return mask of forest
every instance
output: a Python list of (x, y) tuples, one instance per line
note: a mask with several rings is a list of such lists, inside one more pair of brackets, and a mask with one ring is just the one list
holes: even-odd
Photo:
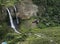
[(60, 44), (60, 0), (0, 0), (0, 44)]

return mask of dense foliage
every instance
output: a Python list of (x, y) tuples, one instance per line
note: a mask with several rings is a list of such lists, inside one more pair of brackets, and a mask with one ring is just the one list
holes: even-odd
[(12, 6), (16, 3), (20, 1), (21, 0), (0, 0), (0, 5), (8, 6)]
[[(10, 27), (10, 26), (8, 26), (6, 19), (5, 22), (4, 21), (2, 22), (0, 21), (0, 44), (1, 42), (6, 41), (8, 42), (8, 44), (60, 44), (60, 26), (59, 25), (60, 25), (60, 0), (32, 0), (34, 4), (36, 4), (38, 6), (38, 9), (39, 10), (37, 14), (37, 16), (31, 17), (30, 19), (27, 19), (27, 20), (21, 20), (20, 25), (19, 25), (19, 28), (18, 28), (20, 32), (23, 34), (18, 34), (14, 32)], [(1, 10), (1, 7), (3, 5), (8, 7), (8, 6), (13, 6), (14, 4), (18, 3), (20, 0), (0, 0), (0, 10)], [(31, 26), (33, 20), (34, 21), (34, 19), (38, 19), (39, 20), (39, 22), (35, 28), (34, 25)], [(53, 26), (58, 26), (58, 27), (53, 27)], [(0, 20), (2, 17), (0, 16)], [(46, 28), (46, 27), (49, 27), (49, 28)], [(2, 15), (3, 17), (4, 15)], [(42, 30), (41, 28), (43, 28)], [(1, 12), (0, 12), (1, 13)], [(1, 15), (1, 14), (0, 15)], [(5, 18), (4, 18), (5, 19)], [(3, 19), (2, 19), (3, 20)], [(53, 27), (53, 28), (52, 28)], [(44, 29), (45, 28), (45, 29)]]
[[(40, 23), (39, 23), (40, 27), (42, 27), (42, 24), (43, 26), (46, 27), (46, 26), (55, 26), (60, 24), (60, 0), (33, 0), (34, 4), (38, 5), (39, 8), (38, 9), (39, 9), (38, 16), (37, 18), (39, 18), (40, 21)], [(40, 9), (40, 7), (42, 8)], [(42, 9), (43, 11), (41, 11)], [(41, 6), (42, 6), (42, 7)], [(44, 9), (44, 10), (43, 9)], [(41, 14), (42, 13), (42, 14)], [(45, 26), (44, 25), (45, 25)]]

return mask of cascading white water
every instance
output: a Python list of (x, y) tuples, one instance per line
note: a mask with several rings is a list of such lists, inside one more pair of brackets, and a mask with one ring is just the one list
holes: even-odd
[(12, 27), (16, 33), (19, 33), (16, 29), (14, 25), (12, 17), (10, 12), (8, 8), (6, 8), (7, 12), (8, 12), (11, 25), (11, 29)]
[[(16, 19), (18, 25), (19, 23), (19, 21), (16, 14)], [(14, 6), (15, 13), (17, 11), (16, 7)]]

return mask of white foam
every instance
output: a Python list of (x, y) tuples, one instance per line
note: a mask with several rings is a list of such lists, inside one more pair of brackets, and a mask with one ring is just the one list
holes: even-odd
[(5, 9), (8, 11), (8, 12), (11, 25), (11, 29), (12, 27), (16, 33), (19, 33), (16, 29), (14, 25), (12, 17), (10, 12), (8, 8)]

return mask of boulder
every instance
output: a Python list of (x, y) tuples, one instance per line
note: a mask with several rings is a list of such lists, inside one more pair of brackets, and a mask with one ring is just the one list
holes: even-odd
[(28, 19), (32, 16), (37, 14), (36, 13), (38, 12), (38, 6), (35, 5), (31, 2), (33, 1), (28, 0), (25, 0), (21, 1), (21, 3), (17, 5), (18, 12), (17, 15), (19, 17), (22, 19)]

